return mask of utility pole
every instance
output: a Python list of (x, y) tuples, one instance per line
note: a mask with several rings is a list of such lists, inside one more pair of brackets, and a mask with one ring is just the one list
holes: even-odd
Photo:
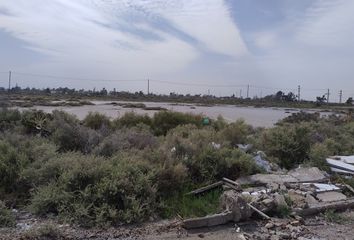
[(329, 103), (330, 89), (327, 89), (327, 103)]
[(301, 88), (299, 84), (298, 87), (298, 101), (299, 103), (301, 98), (300, 97), (301, 92)]
[(11, 83), (12, 73), (13, 72), (9, 71), (9, 75), (8, 84), (8, 91), (10, 94), (11, 87)]
[(148, 81), (148, 85), (147, 92), (149, 96), (150, 93), (150, 89), (149, 78)]
[(343, 94), (342, 90), (340, 90), (339, 95), (339, 103), (342, 103), (342, 92)]
[(250, 85), (247, 85), (247, 98), (249, 98), (249, 89)]

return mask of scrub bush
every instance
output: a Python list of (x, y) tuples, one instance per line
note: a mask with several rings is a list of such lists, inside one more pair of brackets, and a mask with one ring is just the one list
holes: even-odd
[(273, 158), (280, 166), (289, 169), (308, 160), (311, 143), (310, 138), (310, 132), (308, 128), (301, 125), (286, 125), (274, 128), (265, 130), (262, 136), (261, 143), (261, 147), (269, 157)]
[(117, 128), (132, 127), (136, 126), (140, 124), (144, 124), (148, 126), (152, 126), (152, 119), (147, 115), (143, 115), (137, 114), (133, 112), (128, 112), (121, 116), (121, 117), (116, 119), (113, 121), (113, 125)]
[(157, 113), (156, 112), (153, 118), (153, 128), (156, 135), (166, 135), (167, 132), (172, 129), (180, 125), (192, 124), (196, 126), (201, 127), (202, 125), (202, 121), (203, 117), (201, 115), (197, 115), (186, 113), (175, 112), (169, 111), (161, 111)]
[(101, 141), (101, 143), (92, 151), (98, 155), (109, 157), (118, 152), (123, 150), (132, 149), (139, 149), (141, 150), (145, 148), (151, 148), (157, 146), (157, 141), (156, 137), (151, 134), (147, 129), (143, 130), (136, 128), (129, 129), (121, 129), (116, 131)]
[(63, 112), (55, 111), (53, 113), (53, 120), (50, 125), (50, 127), (52, 130), (52, 138), (55, 144), (59, 145), (59, 151), (80, 151), (83, 153), (90, 153), (94, 147), (98, 145), (100, 140), (101, 136), (98, 132), (93, 129), (80, 125), (79, 121), (73, 116)]
[(103, 127), (109, 127), (111, 126), (111, 122), (109, 118), (106, 116), (97, 112), (89, 112), (89, 114), (84, 118), (83, 122), (84, 126), (97, 130)]
[(11, 227), (15, 226), (15, 218), (10, 209), (8, 209), (4, 203), (5, 202), (0, 201), (0, 227)]
[(26, 160), (24, 156), (16, 151), (17, 150), (7, 142), (2, 140), (0, 142), (0, 189), (8, 193), (15, 191), (17, 187), (17, 185), (21, 171)]
[(5, 108), (1, 108), (0, 111), (0, 131), (3, 131), (7, 129), (11, 129), (15, 127), (19, 122), (21, 119), (21, 114), (18, 110), (14, 110)]
[(229, 142), (232, 146), (236, 146), (236, 144), (243, 144), (247, 143), (247, 139), (248, 135), (252, 133), (252, 127), (244, 122), (244, 120), (237, 120), (236, 122), (228, 124), (227, 126), (222, 129), (219, 133), (222, 137), (224, 139)]
[[(34, 213), (41, 215), (52, 213), (67, 221), (79, 224), (80, 226), (91, 227), (97, 225), (115, 225), (122, 222), (138, 222), (143, 220), (150, 216), (154, 213), (156, 203), (155, 199), (156, 195), (156, 191), (152, 183), (153, 175), (152, 167), (148, 164), (126, 156), (124, 158), (106, 159), (93, 156), (85, 156), (78, 153), (68, 153), (59, 159), (52, 160), (51, 166), (57, 164), (51, 181), (47, 184), (43, 185), (36, 190), (32, 198), (30, 207)], [(42, 168), (48, 170), (48, 165)]]

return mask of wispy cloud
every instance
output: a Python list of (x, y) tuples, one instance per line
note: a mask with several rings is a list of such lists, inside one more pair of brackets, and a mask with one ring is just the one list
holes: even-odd
[[(346, 0), (270, 0), (266, 2), (254, 0), (121, 0), (53, 0), (49, 1), (33, 0), (0, 1), (0, 37), (5, 34), (19, 39), (18, 44), (32, 50), (26, 52), (26, 56), (33, 51), (46, 58), (33, 58), (33, 63), (9, 64), (1, 60), (0, 68), (25, 70), (50, 74), (84, 76), (125, 79), (146, 78), (164, 79), (186, 82), (194, 81), (208, 83), (267, 85), (271, 88), (281, 87), (294, 88), (299, 84), (309, 88), (338, 88), (339, 82), (341, 87), (350, 89), (352, 84), (354, 53), (354, 14), (354, 2)], [(159, 91), (192, 91), (192, 88), (171, 88), (171, 86), (156, 86)], [(231, 94), (240, 89), (221, 89), (220, 93)], [(133, 84), (126, 86), (126, 90), (137, 90)], [(15, 51), (13, 58), (21, 58), (20, 51)], [(194, 92), (202, 91), (199, 87)]]

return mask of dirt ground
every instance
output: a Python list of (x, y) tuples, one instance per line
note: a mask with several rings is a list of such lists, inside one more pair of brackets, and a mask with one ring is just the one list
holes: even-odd
[[(340, 213), (334, 215), (336, 223), (327, 218), (322, 214), (299, 221), (294, 219), (273, 219), (269, 221), (263, 220), (254, 220), (246, 222), (228, 224), (211, 228), (203, 228), (191, 230), (186, 230), (182, 228), (178, 220), (162, 221), (140, 225), (119, 227), (106, 229), (84, 229), (58, 223), (52, 220), (38, 220), (29, 215), (18, 220), (16, 228), (0, 229), (0, 239), (19, 239), (23, 240), (38, 239), (66, 239), (79, 240), (83, 239), (102, 240), (163, 240), (175, 240), (179, 239), (188, 240), (206, 239), (213, 240), (237, 240), (254, 239), (267, 240), (288, 239), (311, 240), (354, 240), (354, 211), (349, 211)], [(49, 232), (37, 234), (43, 226), (51, 226), (56, 231), (53, 233)]]

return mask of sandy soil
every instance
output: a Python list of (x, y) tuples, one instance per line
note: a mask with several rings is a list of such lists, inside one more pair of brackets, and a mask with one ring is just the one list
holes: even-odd
[[(42, 226), (49, 225), (54, 226), (60, 234), (60, 238), (40, 238), (43, 239), (73, 239), (71, 240), (83, 239), (104, 240), (102, 239), (137, 240), (175, 240), (179, 239), (190, 240), (204, 239), (215, 240), (220, 239), (224, 240), (267, 239), (273, 240), (282, 239), (317, 240), (354, 240), (354, 211), (340, 213), (341, 218), (340, 223), (327, 222), (323, 215), (320, 215), (305, 219), (300, 223), (291, 219), (273, 219), (270, 221), (261, 221), (257, 220), (239, 223), (230, 223), (226, 225), (210, 228), (204, 228), (192, 230), (186, 230), (181, 227), (179, 221), (163, 221), (141, 225), (127, 226), (105, 229), (84, 229), (72, 226), (60, 224), (52, 220), (40, 220), (28, 215), (19, 219), (16, 228), (6, 229), (0, 229), (0, 239), (15, 239), (30, 240), (33, 235), (29, 232), (34, 232)], [(268, 226), (275, 225), (272, 227)]]

